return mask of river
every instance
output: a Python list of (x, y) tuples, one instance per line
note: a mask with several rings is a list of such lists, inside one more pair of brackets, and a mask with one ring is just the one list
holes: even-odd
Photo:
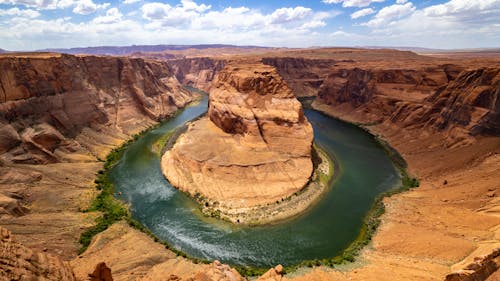
[(155, 129), (145, 134), (129, 146), (121, 159), (113, 168), (110, 174), (110, 179), (115, 185), (116, 192), (121, 192), (119, 198), (130, 204), (131, 215), (158, 236), (174, 247), (194, 257), (209, 259), (217, 259), (228, 264), (268, 267), (278, 264), (293, 265), (305, 260), (328, 258), (338, 255), (358, 236), (365, 217), (377, 195), (399, 185), (401, 181), (399, 173), (383, 149), (372, 136), (356, 126), (331, 118), (313, 110), (306, 109), (305, 114), (313, 126), (316, 143), (326, 150), (338, 163), (335, 179), (324, 197), (314, 206), (298, 217), (277, 224), (253, 227), (235, 225), (203, 216), (194, 201), (171, 186), (161, 173), (160, 164), (160, 157), (151, 147), (162, 136), (187, 122), (205, 113), (207, 109), (207, 95), (200, 102), (187, 108)]

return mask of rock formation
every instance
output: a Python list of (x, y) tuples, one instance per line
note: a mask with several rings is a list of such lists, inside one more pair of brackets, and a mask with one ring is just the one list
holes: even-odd
[(0, 227), (0, 280), (33, 280), (74, 281), (76, 279), (69, 264), (54, 256), (48, 254), (37, 252), (27, 248), (14, 240), (11, 234), (7, 229)]
[(96, 157), (105, 158), (103, 148), (140, 130), (168, 116), (191, 100), (191, 95), (183, 90), (166, 63), (147, 61), (139, 59), (48, 54), (28, 57), (16, 56), (5, 56), (0, 58), (0, 146), (1, 158), (5, 161), (17, 163), (41, 163), (91, 161)]
[(147, 281), (170, 280), (201, 280), (242, 281), (244, 280), (238, 272), (228, 266), (216, 261), (210, 264), (195, 264), (185, 258), (179, 257), (159, 243), (154, 242), (148, 235), (130, 227), (124, 222), (119, 222), (94, 237), (87, 251), (71, 262), (76, 278), (84, 281), (88, 275), (94, 273), (98, 261), (102, 261), (111, 269), (113, 280), (134, 280)]
[(195, 196), (201, 196), (209, 199), (213, 204), (230, 208), (242, 208), (273, 203), (289, 196), (302, 189), (308, 181), (312, 172), (311, 150), (313, 137), (312, 128), (303, 113), (301, 105), (294, 97), (291, 91), (273, 67), (256, 63), (242, 62), (227, 65), (219, 74), (213, 84), (210, 93), (208, 116), (191, 124), (186, 133), (179, 137), (173, 149), (165, 153), (162, 159), (162, 171), (172, 185)]
[(208, 92), (212, 82), (215, 78), (217, 73), (222, 70), (226, 62), (225, 60), (221, 59), (205, 57), (195, 57), (197, 58), (173, 59), (168, 61), (169, 66), (171, 67), (176, 77), (182, 84), (200, 89)]

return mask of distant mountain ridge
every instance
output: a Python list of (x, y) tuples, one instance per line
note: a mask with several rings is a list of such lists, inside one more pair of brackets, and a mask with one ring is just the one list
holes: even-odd
[(449, 49), (429, 48), (421, 47), (401, 46), (362, 46), (359, 48), (370, 49), (391, 49), (403, 51), (412, 51), (418, 53), (447, 53), (474, 52), (478, 53), (487, 52), (500, 52), (500, 48), (493, 47), (489, 48), (475, 48), (453, 49)]
[(251, 48), (260, 48), (265, 49), (268, 47), (252, 46), (241, 46), (221, 44), (210, 44), (188, 45), (163, 45), (142, 45), (120, 46), (106, 46), (88, 47), (66, 48), (53, 48), (37, 50), (37, 52), (53, 52), (71, 54), (79, 54), (102, 55), (128, 55), (137, 52), (157, 52), (177, 50), (196, 49), (221, 48), (240, 48), (244, 49)]

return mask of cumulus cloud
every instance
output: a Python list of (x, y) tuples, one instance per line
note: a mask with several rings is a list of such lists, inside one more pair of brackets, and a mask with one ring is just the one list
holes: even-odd
[(371, 8), (364, 8), (366, 9), (359, 10), (355, 12), (350, 15), (351, 19), (355, 19), (369, 15), (375, 13), (375, 12), (376, 11)]
[(142, 1), (140, 0), (124, 0), (123, 3), (126, 4), (131, 4)]
[(33, 8), (42, 9), (51, 9), (66, 8), (71, 6), (75, 3), (74, 2), (73, 0), (0, 0), (0, 4), (16, 5), (20, 5)]
[(98, 24), (107, 24), (116, 23), (120, 21), (121, 21), (123, 14), (121, 14), (119, 10), (115, 7), (107, 10), (105, 15), (103, 16), (99, 16), (93, 19), (92, 22)]
[(399, 4), (404, 4), (408, 2), (408, 0), (396, 0), (396, 3)]
[(199, 13), (201, 13), (211, 9), (211, 5), (199, 4), (201, 5), (196, 4), (194, 1), (190, 0), (181, 0), (181, 5), (179, 6), (183, 8), (180, 8), (185, 11), (195, 11)]
[(199, 5), (189, 0), (185, 0), (175, 7), (167, 4), (157, 2), (144, 4), (141, 9), (144, 18), (150, 22), (145, 26), (150, 29), (157, 29), (163, 27), (177, 28), (181, 26), (185, 28), (198, 29), (237, 30), (244, 31), (249, 29), (262, 28), (271, 30), (277, 26), (281, 27), (301, 29), (312, 29), (322, 27), (326, 25), (325, 19), (337, 15), (333, 12), (314, 12), (312, 9), (300, 6), (279, 8), (266, 15), (258, 10), (245, 7), (228, 7), (222, 10), (211, 10), (211, 6), (202, 4)]
[(24, 9), (22, 10), (16, 7), (14, 8), (4, 10), (0, 9), (0, 16), (15, 16), (31, 18), (36, 18), (40, 16), (40, 13), (37, 11), (30, 9)]
[(187, 24), (197, 17), (198, 17), (203, 13), (211, 9), (211, 5), (200, 4), (200, 5), (190, 0), (182, 0), (180, 4), (174, 7), (173, 7), (168, 4), (159, 3), (159, 2), (148, 3), (142, 6), (143, 18), (152, 21), (156, 21), (160, 22), (164, 26), (175, 26)]
[(375, 16), (372, 20), (362, 24), (371, 27), (378, 27), (389, 23), (393, 21), (404, 17), (409, 15), (415, 11), (416, 9), (411, 2), (404, 4), (396, 4), (382, 8)]
[[(0, 11), (2, 18), (0, 25), (1, 48), (15, 50), (29, 50), (53, 47), (62, 47), (110, 45), (153, 44), (175, 43), (180, 44), (219, 43), (298, 47), (334, 45), (410, 45), (443, 48), (466, 47), (497, 46), (500, 41), (500, 24), (497, 16), (500, 12), (500, 0), (467, 1), (463, 0), (447, 0), (447, 2), (418, 9), (411, 2), (395, 0), (377, 12), (370, 8), (359, 9), (350, 15), (354, 19), (374, 15), (363, 23), (364, 27), (352, 29), (346, 24), (339, 31), (335, 26), (329, 25), (327, 19), (339, 15), (339, 11), (319, 11), (304, 7), (284, 7), (268, 12), (249, 7), (238, 7), (214, 8), (209, 5), (190, 0), (180, 1), (168, 4), (160, 0), (150, 3), (141, 3), (142, 8), (133, 10), (125, 6), (109, 7), (94, 0), (0, 0), (2, 4), (17, 3), (22, 7), (8, 7)], [(64, 12), (71, 12), (78, 2), (82, 12), (90, 13), (107, 7), (106, 11), (100, 11), (98, 16), (86, 21), (80, 17), (70, 18), (68, 14), (63, 14), (63, 18), (49, 20), (43, 10), (64, 7), (72, 7)], [(328, 0), (328, 2), (346, 5), (344, 0)], [(30, 7), (30, 11), (23, 10), (23, 6)], [(54, 42), (58, 42), (58, 46), (53, 46)]]
[(342, 3), (342, 6), (345, 7), (366, 7), (370, 5), (372, 3), (380, 2), (384, 2), (386, 0), (324, 0), (321, 2), (328, 4), (337, 4)]
[(167, 17), (172, 8), (169, 4), (158, 3), (154, 2), (156, 3), (150, 3), (143, 5), (141, 9), (143, 13), (143, 17), (146, 19), (151, 20), (158, 20)]
[(380, 11), (374, 18), (365, 25), (371, 28), (371, 32), (364, 39), (368, 44), (377, 45), (401, 45), (403, 41), (404, 45), (422, 46), (436, 48), (496, 47), (500, 41), (500, 25), (497, 18), (500, 13), (500, 0), (469, 1), (463, 0), (451, 0), (442, 4), (432, 5), (422, 9), (417, 9), (409, 2), (396, 8), (389, 6), (384, 12)]
[(285, 23), (302, 20), (312, 15), (312, 10), (309, 8), (307, 8), (300, 6), (292, 8), (281, 8), (277, 9), (270, 15), (270, 19), (271, 23), (276, 24)]
[(500, 0), (486, 0), (478, 1), (456, 0), (451, 0), (449, 2), (437, 5), (430, 6), (424, 9), (423, 10), (424, 15), (430, 17), (444, 17), (450, 19), (454, 19), (458, 21), (465, 22), (476, 23), (483, 22), (498, 21), (500, 13)]
[(98, 9), (102, 8), (103, 9), (107, 8), (110, 4), (111, 3), (97, 4), (95, 3), (91, 0), (78, 0), (75, 7), (73, 8), (73, 12), (78, 14), (87, 15), (93, 13)]
[(24, 6), (37, 9), (38, 10), (47, 10), (62, 9), (74, 7), (72, 12), (85, 15), (90, 14), (101, 8), (106, 9), (111, 3), (97, 4), (90, 0), (0, 0), (0, 4), (4, 4), (20, 6)]

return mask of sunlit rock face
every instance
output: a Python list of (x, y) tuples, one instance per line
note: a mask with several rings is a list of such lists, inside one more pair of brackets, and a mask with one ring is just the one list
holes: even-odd
[(94, 161), (96, 157), (104, 159), (109, 151), (128, 137), (167, 117), (192, 100), (192, 94), (183, 89), (166, 62), (160, 62), (122, 57), (79, 56), (45, 53), (22, 56), (0, 56), (0, 159), (5, 162), (39, 164), (63, 162), (82, 162)]
[(208, 116), (190, 124), (186, 133), (179, 137), (173, 149), (164, 154), (162, 161), (163, 173), (174, 186), (193, 195), (200, 195), (229, 208), (239, 208), (267, 204), (287, 197), (304, 188), (312, 173), (311, 149), (313, 138), (312, 127), (305, 117), (300, 103), (273, 67), (255, 63), (228, 63), (214, 81), (210, 93)]

